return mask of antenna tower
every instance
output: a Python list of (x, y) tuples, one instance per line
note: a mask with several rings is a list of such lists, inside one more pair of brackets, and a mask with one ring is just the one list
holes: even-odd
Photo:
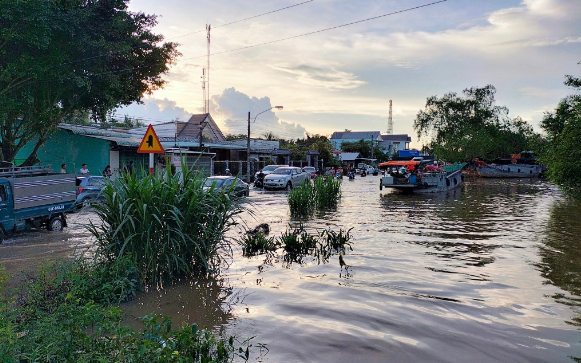
[(207, 23), (206, 27), (207, 33), (207, 81), (208, 83), (206, 88), (207, 92), (206, 102), (207, 102), (206, 112), (204, 113), (210, 113), (210, 37), (211, 25)]
[(389, 116), (388, 121), (387, 134), (392, 135), (393, 133), (393, 127), (392, 108), (392, 100), (390, 100), (389, 103)]
[(203, 94), (203, 98), (204, 112), (202, 113), (207, 113), (206, 107), (207, 109), (206, 94), (206, 79), (205, 68), (203, 68), (202, 84)]

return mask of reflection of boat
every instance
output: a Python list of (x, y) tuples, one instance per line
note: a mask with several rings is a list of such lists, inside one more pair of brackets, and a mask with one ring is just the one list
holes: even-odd
[(477, 171), (479, 176), (483, 177), (496, 178), (527, 178), (538, 177), (542, 170), (542, 166), (540, 165), (517, 164), (503, 165), (494, 165), (496, 164), (489, 165), (485, 164), (483, 165), (477, 166)]
[[(422, 172), (410, 173), (393, 172), (381, 178), (380, 185), (380, 191), (383, 187), (396, 189), (404, 192), (423, 193), (432, 193), (441, 192), (453, 189), (461, 185), (463, 181), (462, 170), (466, 163), (443, 166), (443, 169), (437, 168), (430, 170), (426, 167)], [(408, 169), (415, 169), (421, 167), (421, 162), (410, 160), (408, 161), (391, 161), (379, 164), (380, 168), (385, 168), (402, 167)]]

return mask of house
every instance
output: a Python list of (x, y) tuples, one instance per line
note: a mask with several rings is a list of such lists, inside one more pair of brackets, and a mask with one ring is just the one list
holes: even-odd
[(372, 142), (381, 142), (382, 140), (380, 131), (360, 131), (356, 132), (348, 131), (342, 132), (334, 132), (331, 136), (330, 140), (332, 147), (336, 150), (341, 150), (341, 144), (344, 142), (357, 142), (361, 140)]
[[(141, 154), (136, 151), (148, 127), (137, 128), (129, 130), (115, 129), (103, 129), (98, 126), (83, 126), (67, 124), (60, 124), (55, 134), (42, 145), (38, 151), (37, 155), (40, 165), (49, 165), (56, 170), (60, 170), (60, 164), (66, 164), (70, 172), (77, 172), (85, 162), (92, 175), (99, 175), (108, 164), (115, 173), (133, 160), (137, 170), (149, 167), (148, 154)], [(213, 173), (213, 164), (214, 160), (229, 160), (233, 158), (238, 160), (238, 153), (243, 153), (246, 157), (246, 148), (226, 141), (224, 136), (209, 114), (192, 115), (188, 122), (172, 122), (153, 126), (162, 145), (165, 150), (175, 148), (197, 152), (197, 156), (188, 158), (188, 160), (212, 167), (209, 173)], [(29, 143), (18, 154), (16, 159), (25, 159), (32, 151), (35, 143)], [(158, 164), (164, 163), (164, 156), (159, 156), (155, 159)]]
[(397, 135), (389, 134), (381, 134), (381, 140), (378, 144), (379, 148), (388, 154), (391, 155), (401, 150), (409, 150), (409, 146), (411, 141), (411, 137), (406, 134), (395, 134)]
[[(250, 160), (259, 161), (271, 159), (274, 150), (279, 150), (280, 144), (279, 140), (266, 140), (251, 138), (250, 141)], [(248, 139), (237, 139), (230, 142), (236, 145), (243, 146), (246, 150), (248, 143)]]

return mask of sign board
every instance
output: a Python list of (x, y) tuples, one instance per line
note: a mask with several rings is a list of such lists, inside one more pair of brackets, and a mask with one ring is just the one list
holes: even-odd
[(164, 150), (151, 124), (150, 124), (138, 148), (137, 153), (164, 153)]

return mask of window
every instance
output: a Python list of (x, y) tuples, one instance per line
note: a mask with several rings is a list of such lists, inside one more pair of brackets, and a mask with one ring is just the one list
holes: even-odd
[(0, 201), (7, 201), (7, 196), (6, 189), (4, 185), (3, 185), (1, 186), (0, 187)]
[(90, 178), (88, 182), (87, 181), (87, 186), (96, 186), (101, 187), (105, 185), (104, 179), (100, 178)]

